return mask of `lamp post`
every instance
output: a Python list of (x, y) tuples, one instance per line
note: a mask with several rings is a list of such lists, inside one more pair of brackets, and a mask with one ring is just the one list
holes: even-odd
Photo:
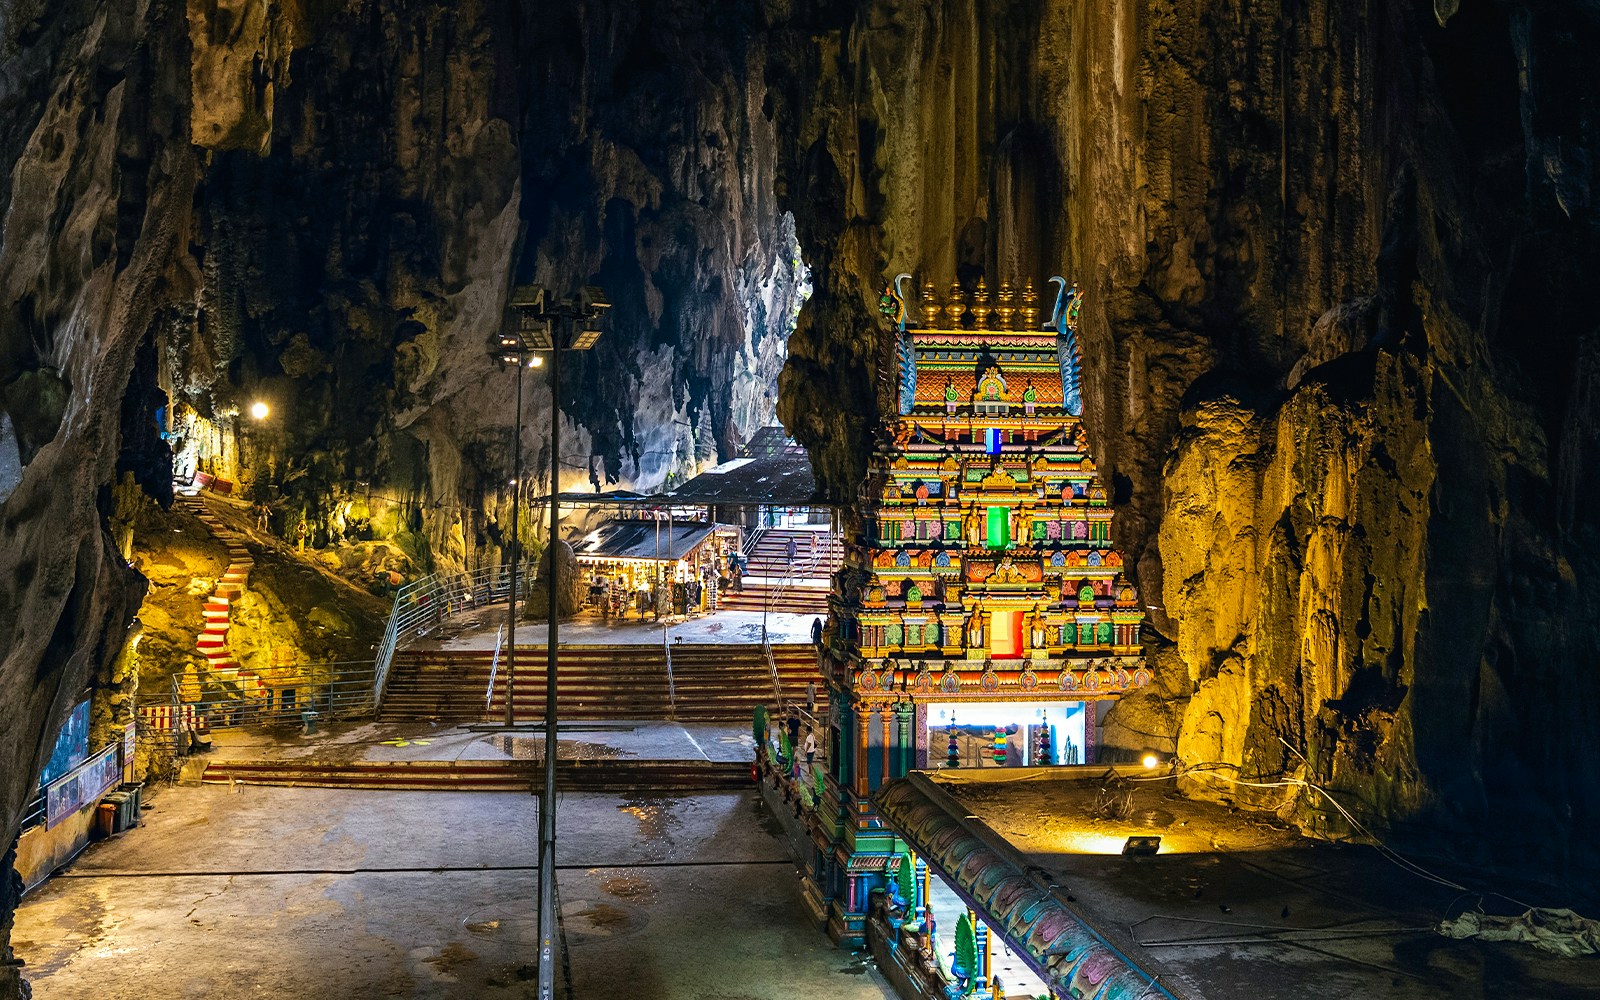
[(511, 298), (518, 315), (518, 329), (522, 345), (529, 351), (548, 351), (551, 356), (551, 473), (549, 499), (549, 559), (546, 697), (544, 725), (544, 787), (539, 809), (539, 1000), (554, 1000), (555, 870), (555, 775), (557, 752), (557, 655), (559, 628), (557, 543), (559, 539), (560, 397), (560, 363), (563, 351), (591, 349), (601, 335), (600, 321), (609, 305), (600, 289), (589, 285), (574, 296), (552, 301), (541, 287), (519, 287)]
[(508, 641), (506, 669), (504, 724), (509, 730), (514, 724), (514, 688), (516, 664), (516, 638), (517, 572), (520, 549), (520, 502), (522, 477), (521, 462), (521, 430), (523, 373), (525, 368), (542, 366), (542, 357), (535, 353), (524, 336), (529, 320), (526, 305), (515, 293), (511, 303), (517, 318), (514, 327), (497, 338), (494, 351), (499, 361), (517, 368), (513, 441), (511, 541), (509, 547), (508, 570)]

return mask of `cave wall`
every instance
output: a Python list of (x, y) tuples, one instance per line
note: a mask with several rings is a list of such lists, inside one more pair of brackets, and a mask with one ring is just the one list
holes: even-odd
[[(163, 0), (133, 5), (12, 0), (0, 5), (0, 292), (0, 845), (9, 845), (63, 714), (91, 684), (125, 706), (130, 662), (122, 653), (145, 585), (127, 563), (132, 488), (169, 503), (173, 451), (190, 455), (203, 438), (207, 467), (273, 504), (272, 529), (291, 540), (303, 522), (315, 548), (355, 516), (397, 541), (418, 572), (493, 564), (503, 557), (512, 502), (511, 379), (488, 356), (511, 286), (533, 280), (562, 293), (598, 282), (614, 303), (600, 348), (566, 366), (562, 487), (656, 486), (733, 456), (747, 435), (772, 420), (787, 335), (807, 289), (807, 270), (775, 192), (776, 132), (751, 10), (741, 5), (559, 3)], [(548, 389), (537, 374), (526, 385), (523, 498), (549, 482)], [(23, 989), (8, 953), (0, 953), (0, 998)], [(0, 951), (14, 904), (9, 880), (0, 880)], [(255, 401), (270, 404), (268, 419), (249, 419)]]
[[(160, 0), (137, 6), (14, 0), (0, 7), (0, 291), (0, 706), (0, 843), (7, 843), (57, 721), (91, 675), (111, 675), (141, 589), (109, 531), (121, 471), (158, 493), (165, 450), (148, 415), (161, 390), (220, 427), (217, 461), (245, 479), (324, 528), (354, 499), (406, 535), (420, 565), (473, 566), (498, 559), (510, 502), (509, 383), (485, 352), (513, 283), (603, 284), (615, 305), (601, 347), (569, 368), (563, 484), (649, 485), (730, 453), (777, 405), (834, 500), (853, 499), (885, 384), (876, 289), (900, 269), (943, 281), (1067, 274), (1082, 284), (1088, 419), (1150, 618), (1161, 689), (1115, 710), (1112, 729), (1255, 774), (1285, 771), (1341, 789), (1364, 818), (1396, 834), (1448, 826), (1493, 850), (1495, 829), (1537, 830), (1519, 848), (1570, 861), (1595, 808), (1594, 745), (1595, 531), (1595, 324), (1578, 291), (1595, 263), (1594, 11), (1529, 0), (1250, 3), (1189, 0), (769, 0), (765, 3), (560, 3)], [(528, 385), (528, 479), (548, 481), (543, 389)], [(1289, 807), (1306, 824), (1324, 823), (1323, 806), (1302, 794)], [(807, 286), (806, 261), (815, 266), (816, 296), (783, 346)], [(260, 397), (274, 410), (259, 426), (236, 414)]]
[[(1577, 294), (1596, 262), (1594, 86), (1581, 57), (1600, 37), (1594, 13), (1539, 3), (1256, 3), (927, 1), (797, 5), (788, 43), (781, 180), (818, 279), (783, 373), (782, 417), (811, 450), (826, 491), (848, 500), (862, 472), (884, 368), (875, 290), (897, 270), (935, 279), (1065, 274), (1081, 283), (1087, 424), (1116, 502), (1114, 536), (1135, 561), (1159, 685), (1112, 710), (1110, 737), (1132, 749), (1155, 744), (1246, 777), (1285, 775), (1329, 787), (1372, 829), (1485, 859), (1507, 850), (1591, 867), (1597, 859), (1578, 833), (1595, 820), (1594, 727), (1600, 680), (1586, 665), (1596, 636), (1594, 321)], [(1290, 789), (1258, 796), (1216, 781), (1205, 791), (1277, 806), (1308, 827), (1349, 832), (1319, 794)]]
[[(562, 483), (565, 488), (652, 487), (732, 456), (752, 431), (772, 419), (786, 333), (805, 291), (805, 268), (772, 193), (773, 126), (762, 105), (760, 51), (745, 44), (749, 27), (723, 11), (673, 5), (431, 3), (280, 7), (281, 31), (237, 32), (265, 54), (299, 40), (269, 101), (264, 136), (240, 136), (247, 114), (225, 119), (201, 185), (204, 294), (188, 333), (173, 349), (176, 395), (208, 416), (226, 416), (261, 398), (274, 407), (267, 422), (239, 418), (239, 470), (251, 490), (281, 496), (288, 521), (307, 515), (315, 537), (343, 500), (358, 500), (382, 524), (399, 504), (424, 569), (498, 562), (511, 503), (513, 378), (490, 360), (489, 348), (510, 284), (537, 281), (561, 295), (596, 282), (614, 303), (601, 344), (564, 365)], [(524, 384), (525, 494), (549, 482), (547, 382), (538, 372)], [(201, 66), (215, 78), (213, 50), (196, 50), (195, 107), (201, 109)]]

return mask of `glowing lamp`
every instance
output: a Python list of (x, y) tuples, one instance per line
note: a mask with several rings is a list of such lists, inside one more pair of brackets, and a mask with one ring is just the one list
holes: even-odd
[(1146, 753), (1143, 757), (1141, 762), (1144, 768), (1148, 770), (1153, 770), (1159, 766), (1160, 762), (1158, 756), (1153, 753)]
[(260, 401), (253, 402), (249, 409), (250, 416), (256, 420), (263, 420), (270, 414), (270, 408), (267, 403)]
[(1129, 836), (1125, 842), (1122, 852), (1123, 856), (1154, 856), (1159, 852), (1161, 840), (1160, 836)]
[(529, 367), (535, 367), (533, 368), (541, 367), (543, 363), (543, 358), (539, 355), (533, 355), (529, 360)]

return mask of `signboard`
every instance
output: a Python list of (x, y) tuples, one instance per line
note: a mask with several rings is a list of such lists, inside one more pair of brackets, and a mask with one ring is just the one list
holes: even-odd
[(136, 780), (134, 772), (137, 729), (137, 722), (131, 720), (124, 725), (122, 752), (122, 762), (124, 774), (124, 780), (129, 781)]
[(46, 828), (52, 828), (83, 806), (93, 803), (122, 780), (121, 743), (115, 743), (101, 751), (78, 768), (46, 787)]
[(88, 756), (89, 702), (85, 699), (75, 707), (64, 722), (57, 738), (51, 757), (44, 767), (40, 780), (41, 787), (49, 784), (65, 775), (84, 761)]

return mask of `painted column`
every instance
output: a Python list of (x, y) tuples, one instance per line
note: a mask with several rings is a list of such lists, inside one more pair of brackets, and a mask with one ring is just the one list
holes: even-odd
[(1093, 699), (1083, 702), (1085, 710), (1084, 742), (1083, 763), (1088, 764), (1095, 763), (1097, 759), (1096, 750), (1096, 727), (1098, 715), (1098, 702)]
[(893, 722), (896, 715), (895, 706), (886, 704), (881, 707), (880, 714), (882, 730), (881, 769), (880, 785), (897, 776), (895, 764), (898, 757), (895, 728)]
[(932, 736), (929, 730), (927, 705), (919, 703), (915, 707), (914, 739), (913, 748), (912, 767), (925, 770), (928, 766)]
[(903, 777), (910, 771), (914, 763), (914, 753), (915, 749), (912, 739), (912, 705), (908, 703), (901, 703), (896, 706), (895, 717), (898, 766), (895, 772), (894, 777)]
[(869, 787), (868, 778), (869, 730), (871, 707), (865, 703), (860, 703), (856, 706), (855, 729), (855, 747), (852, 792), (857, 797), (864, 795)]
[(989, 930), (975, 911), (969, 909), (969, 919), (973, 921), (976, 945), (976, 956), (975, 985), (979, 988), (983, 988), (989, 980), (991, 956), (990, 955)]
[(931, 925), (931, 913), (928, 907), (930, 874), (926, 862), (914, 854), (914, 874), (916, 885), (916, 917), (926, 925)]

